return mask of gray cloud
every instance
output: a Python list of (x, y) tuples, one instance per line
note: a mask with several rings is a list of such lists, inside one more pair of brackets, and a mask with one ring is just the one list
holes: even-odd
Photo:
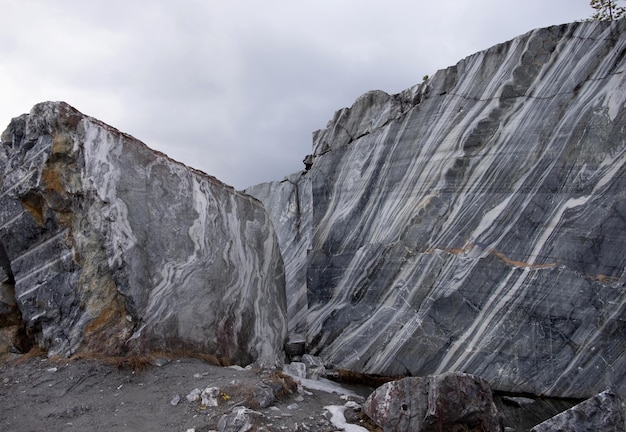
[(262, 2), (172, 1), (131, 2), (115, 0), (104, 2), (30, 0), (5, 4), (0, 32), (0, 122), (4, 127), (12, 117), (28, 111), (33, 104), (45, 100), (65, 100), (86, 114), (97, 117), (181, 161), (241, 188), (264, 181), (275, 180), (302, 168), (302, 158), (310, 152), (312, 131), (323, 128), (336, 110), (350, 105), (359, 95), (371, 89), (381, 89), (394, 94), (421, 81), (422, 76), (451, 65), (466, 56), (534, 28), (586, 18), (591, 10), (586, 1), (556, 0), (529, 0), (523, 3), (494, 0), (428, 2), (351, 0), (304, 2), (270, 0)]

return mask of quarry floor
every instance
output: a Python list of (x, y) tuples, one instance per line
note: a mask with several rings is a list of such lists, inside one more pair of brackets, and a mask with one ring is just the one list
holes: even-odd
[[(40, 357), (16, 358), (0, 363), (0, 431), (38, 432), (45, 431), (141, 432), (146, 431), (208, 432), (218, 430), (219, 419), (250, 397), (252, 389), (263, 377), (263, 371), (233, 367), (220, 367), (195, 359), (161, 359), (150, 365), (117, 365), (99, 360), (57, 360)], [(348, 399), (363, 400), (374, 388), (347, 386), (340, 388), (342, 395), (332, 391), (334, 383), (318, 385), (325, 390), (305, 387), (282, 398), (266, 408), (256, 410), (264, 415), (259, 425), (262, 431), (306, 431), (327, 432), (341, 430), (331, 422), (327, 406), (343, 406)], [(538, 399), (531, 407), (515, 408), (503, 404), (497, 399), (497, 404), (508, 430), (525, 431), (534, 425), (571, 406), (571, 402)], [(220, 387), (222, 396), (217, 407), (204, 407), (199, 400), (191, 402), (185, 397), (197, 388), (201, 390), (208, 387)], [(345, 416), (351, 421), (366, 427), (353, 412), (350, 418), (348, 409)]]
[[(218, 429), (217, 424), (220, 418), (249, 395), (249, 391), (261, 378), (260, 371), (246, 370), (215, 366), (195, 359), (170, 360), (161, 366), (149, 366), (141, 370), (122, 368), (92, 360), (57, 361), (41, 358), (33, 358), (25, 361), (0, 364), (0, 431), (38, 432), (43, 431), (138, 431), (183, 431), (205, 432)], [(306, 389), (302, 394), (294, 393), (264, 409), (256, 409), (268, 417), (262, 421), (266, 431), (336, 431), (324, 406), (346, 404), (339, 394)], [(186, 396), (196, 388), (203, 389), (207, 387), (220, 387), (226, 395), (217, 407), (202, 407), (200, 401), (189, 402)]]

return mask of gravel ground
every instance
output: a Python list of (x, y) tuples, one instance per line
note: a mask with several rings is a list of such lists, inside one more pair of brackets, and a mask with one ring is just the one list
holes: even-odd
[[(122, 369), (99, 361), (89, 360), (58, 361), (42, 358), (32, 358), (16, 364), (15, 360), (0, 364), (0, 431), (108, 431), (192, 431), (199, 432), (217, 430), (220, 418), (232, 411), (234, 407), (249, 403), (253, 386), (267, 375), (260, 371), (215, 366), (195, 359), (162, 360), (142, 370)], [(333, 405), (343, 406), (349, 398), (336, 393), (300, 388), (265, 408), (252, 407), (264, 415), (259, 420), (260, 431), (333, 431), (338, 430), (330, 421), (330, 414), (323, 407)], [(189, 402), (186, 396), (196, 388), (201, 390), (208, 387), (220, 387), (218, 407), (203, 407), (200, 401)], [(371, 389), (361, 389), (362, 396), (366, 396)]]
[[(35, 432), (66, 431), (115, 432), (119, 431), (148, 432), (162, 431), (199, 432), (217, 431), (219, 419), (240, 407), (247, 406), (262, 414), (255, 422), (258, 432), (302, 432), (306, 431), (329, 432), (344, 429), (331, 422), (331, 412), (341, 411), (349, 400), (361, 402), (375, 389), (369, 386), (354, 387), (342, 386), (323, 379), (317, 381), (303, 380), (298, 388), (288, 377), (273, 372), (231, 367), (220, 367), (192, 358), (175, 359), (153, 358), (151, 364), (139, 363), (134, 369), (126, 364), (120, 367), (110, 361), (94, 360), (57, 360), (38, 357), (17, 356), (4, 362), (0, 361), (0, 431)], [(506, 397), (498, 396), (496, 402), (508, 431), (521, 432), (570, 407), (578, 401), (539, 399), (516, 406), (506, 402)], [(262, 380), (286, 383), (282, 397), (264, 409), (254, 403), (253, 387)], [(186, 397), (195, 389), (203, 390), (208, 387), (218, 387), (217, 407), (203, 406), (200, 400), (190, 401)], [(374, 430), (375, 428), (363, 422), (361, 414), (357, 410), (345, 409), (345, 416), (349, 422)], [(345, 430), (352, 429), (353, 425), (347, 425)], [(366, 429), (355, 428), (360, 432)]]

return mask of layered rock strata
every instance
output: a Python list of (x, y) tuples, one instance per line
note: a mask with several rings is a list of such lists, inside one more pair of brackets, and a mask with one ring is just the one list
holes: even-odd
[(282, 360), (282, 349), (286, 336), (286, 306), (283, 265), (273, 229), (262, 205), (256, 199), (238, 192), (207, 175), (176, 162), (144, 146), (141, 142), (81, 113), (64, 103), (44, 103), (34, 106), (30, 114), (15, 118), (2, 136), (0, 151), (0, 248), (7, 253), (2, 266), (9, 273), (17, 302), (27, 329), (37, 344), (54, 354), (69, 355), (80, 352), (117, 354), (135, 350), (194, 350), (210, 353), (244, 365), (254, 361), (274, 364)]
[[(297, 227), (311, 226), (308, 257), (287, 260), (287, 273), (307, 273), (307, 340), (310, 351), (345, 369), (389, 375), (427, 375), (459, 370), (484, 377), (497, 390), (586, 398), (614, 384), (619, 392), (626, 393), (626, 273), (626, 144), (625, 140), (626, 116), (626, 20), (609, 23), (585, 22), (539, 29), (471, 56), (433, 75), (428, 81), (392, 96), (377, 90), (361, 96), (352, 107), (338, 111), (325, 129), (315, 133), (309, 172), (302, 172), (298, 185), (311, 184), (311, 201), (299, 204), (300, 216), (281, 217), (286, 206), (269, 205), (280, 238), (292, 240)], [(277, 181), (260, 198), (267, 203), (273, 189), (286, 187)], [(287, 287), (300, 299), (300, 282)], [(308, 208), (312, 209), (310, 222), (302, 220)]]
[(587, 400), (582, 402), (571, 408), (532, 428), (530, 432), (574, 431), (588, 431), (621, 432), (626, 430), (626, 406), (621, 398), (611, 391), (605, 391)]
[(304, 172), (291, 175), (279, 182), (265, 183), (248, 188), (244, 192), (257, 198), (263, 202), (269, 214), (277, 234), (285, 267), (285, 285), (289, 287), (288, 304), (288, 326), (291, 337), (296, 339), (305, 337), (307, 325), (307, 294), (306, 267), (307, 253), (311, 246), (312, 199), (310, 178)]

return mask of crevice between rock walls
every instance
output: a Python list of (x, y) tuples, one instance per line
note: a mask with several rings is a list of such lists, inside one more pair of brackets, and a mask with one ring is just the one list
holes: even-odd
[(8, 256), (2, 243), (0, 241), (0, 358), (9, 353), (24, 353), (30, 350), (33, 343), (32, 338), (27, 335), (20, 309), (18, 308), (15, 293), (15, 279), (13, 274)]

